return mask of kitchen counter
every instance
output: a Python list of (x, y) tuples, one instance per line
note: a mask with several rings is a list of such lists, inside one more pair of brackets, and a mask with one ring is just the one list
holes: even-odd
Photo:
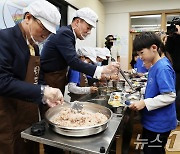
[(55, 147), (82, 154), (96, 154), (100, 153), (100, 149), (103, 148), (106, 150), (102, 153), (108, 153), (108, 152), (113, 141), (115, 135), (118, 129), (122, 119), (122, 117), (116, 114), (115, 113), (110, 121), (107, 129), (100, 133), (95, 135), (84, 137), (69, 137), (58, 134), (54, 132), (46, 126), (46, 130), (44, 135), (40, 136), (35, 136), (31, 135), (31, 128), (26, 129), (25, 131), (21, 132), (21, 136), (22, 138), (49, 145)]
[[(116, 134), (118, 131), (118, 129), (123, 122), (123, 118), (124, 116), (123, 111), (124, 113), (125, 109), (119, 108), (120, 109), (115, 109), (112, 118), (109, 122), (108, 124), (108, 128), (106, 129), (102, 132), (98, 134), (85, 137), (69, 137), (58, 134), (53, 131), (46, 125), (46, 130), (44, 135), (40, 136), (35, 136), (31, 134), (31, 127), (21, 132), (21, 137), (25, 139), (31, 140), (37, 142), (66, 150), (74, 152), (81, 154), (94, 154), (101, 153), (100, 149), (104, 149), (102, 150), (103, 152), (102, 153), (108, 153)], [(102, 105), (107, 106), (107, 101), (108, 97), (103, 98), (96, 95), (86, 95), (79, 99), (81, 101), (87, 101), (95, 103)]]

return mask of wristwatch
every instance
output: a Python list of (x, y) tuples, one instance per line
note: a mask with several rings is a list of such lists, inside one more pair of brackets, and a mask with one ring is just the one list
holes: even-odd
[(44, 93), (46, 85), (45, 87), (45, 85), (41, 85), (41, 93), (42, 103), (45, 104), (46, 104), (46, 102), (44, 98)]

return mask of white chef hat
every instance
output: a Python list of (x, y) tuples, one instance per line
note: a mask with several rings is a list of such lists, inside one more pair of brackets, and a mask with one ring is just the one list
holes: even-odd
[(98, 19), (98, 18), (97, 14), (91, 9), (86, 7), (84, 8), (82, 8), (76, 11), (73, 17), (78, 17), (84, 20), (89, 24), (94, 27), (96, 27), (96, 23)]
[(106, 54), (106, 52), (102, 49), (104, 48), (95, 48), (96, 52), (96, 55), (104, 60), (106, 60), (107, 59)]
[(61, 17), (60, 13), (56, 7), (52, 4), (47, 1), (43, 0), (36, 0), (31, 3), (25, 8), (23, 10), (24, 13), (28, 12), (33, 15), (33, 16), (41, 21), (44, 27), (48, 30), (53, 33), (56, 33), (56, 28), (60, 23)]
[(89, 58), (92, 62), (96, 63), (96, 53), (94, 49), (90, 47), (81, 47), (80, 49), (79, 47), (77, 54), (80, 56), (84, 56)]
[(104, 47), (104, 48), (101, 49), (107, 54), (104, 54), (108, 57), (111, 57), (110, 50), (109, 49)]

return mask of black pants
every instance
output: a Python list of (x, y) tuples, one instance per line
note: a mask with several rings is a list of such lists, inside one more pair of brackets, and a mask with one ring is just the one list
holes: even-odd
[(44, 153), (47, 154), (64, 154), (66, 153), (62, 150), (64, 149), (61, 149), (47, 145), (44, 145)]
[(176, 108), (177, 118), (180, 122), (180, 72), (176, 72), (176, 94), (178, 99), (176, 101)]
[[(143, 147), (144, 154), (165, 154), (165, 146), (167, 142), (168, 136), (169, 138), (170, 131), (162, 133), (153, 132), (144, 128), (143, 127), (142, 139), (144, 139), (142, 143), (144, 143), (144, 149)], [(147, 141), (145, 144), (145, 140), (147, 140)]]

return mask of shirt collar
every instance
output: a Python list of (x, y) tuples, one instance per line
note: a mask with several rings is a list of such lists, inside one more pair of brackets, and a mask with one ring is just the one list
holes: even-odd
[(76, 41), (77, 37), (75, 32), (73, 28), (72, 28), (74, 36), (75, 36), (75, 39)]

